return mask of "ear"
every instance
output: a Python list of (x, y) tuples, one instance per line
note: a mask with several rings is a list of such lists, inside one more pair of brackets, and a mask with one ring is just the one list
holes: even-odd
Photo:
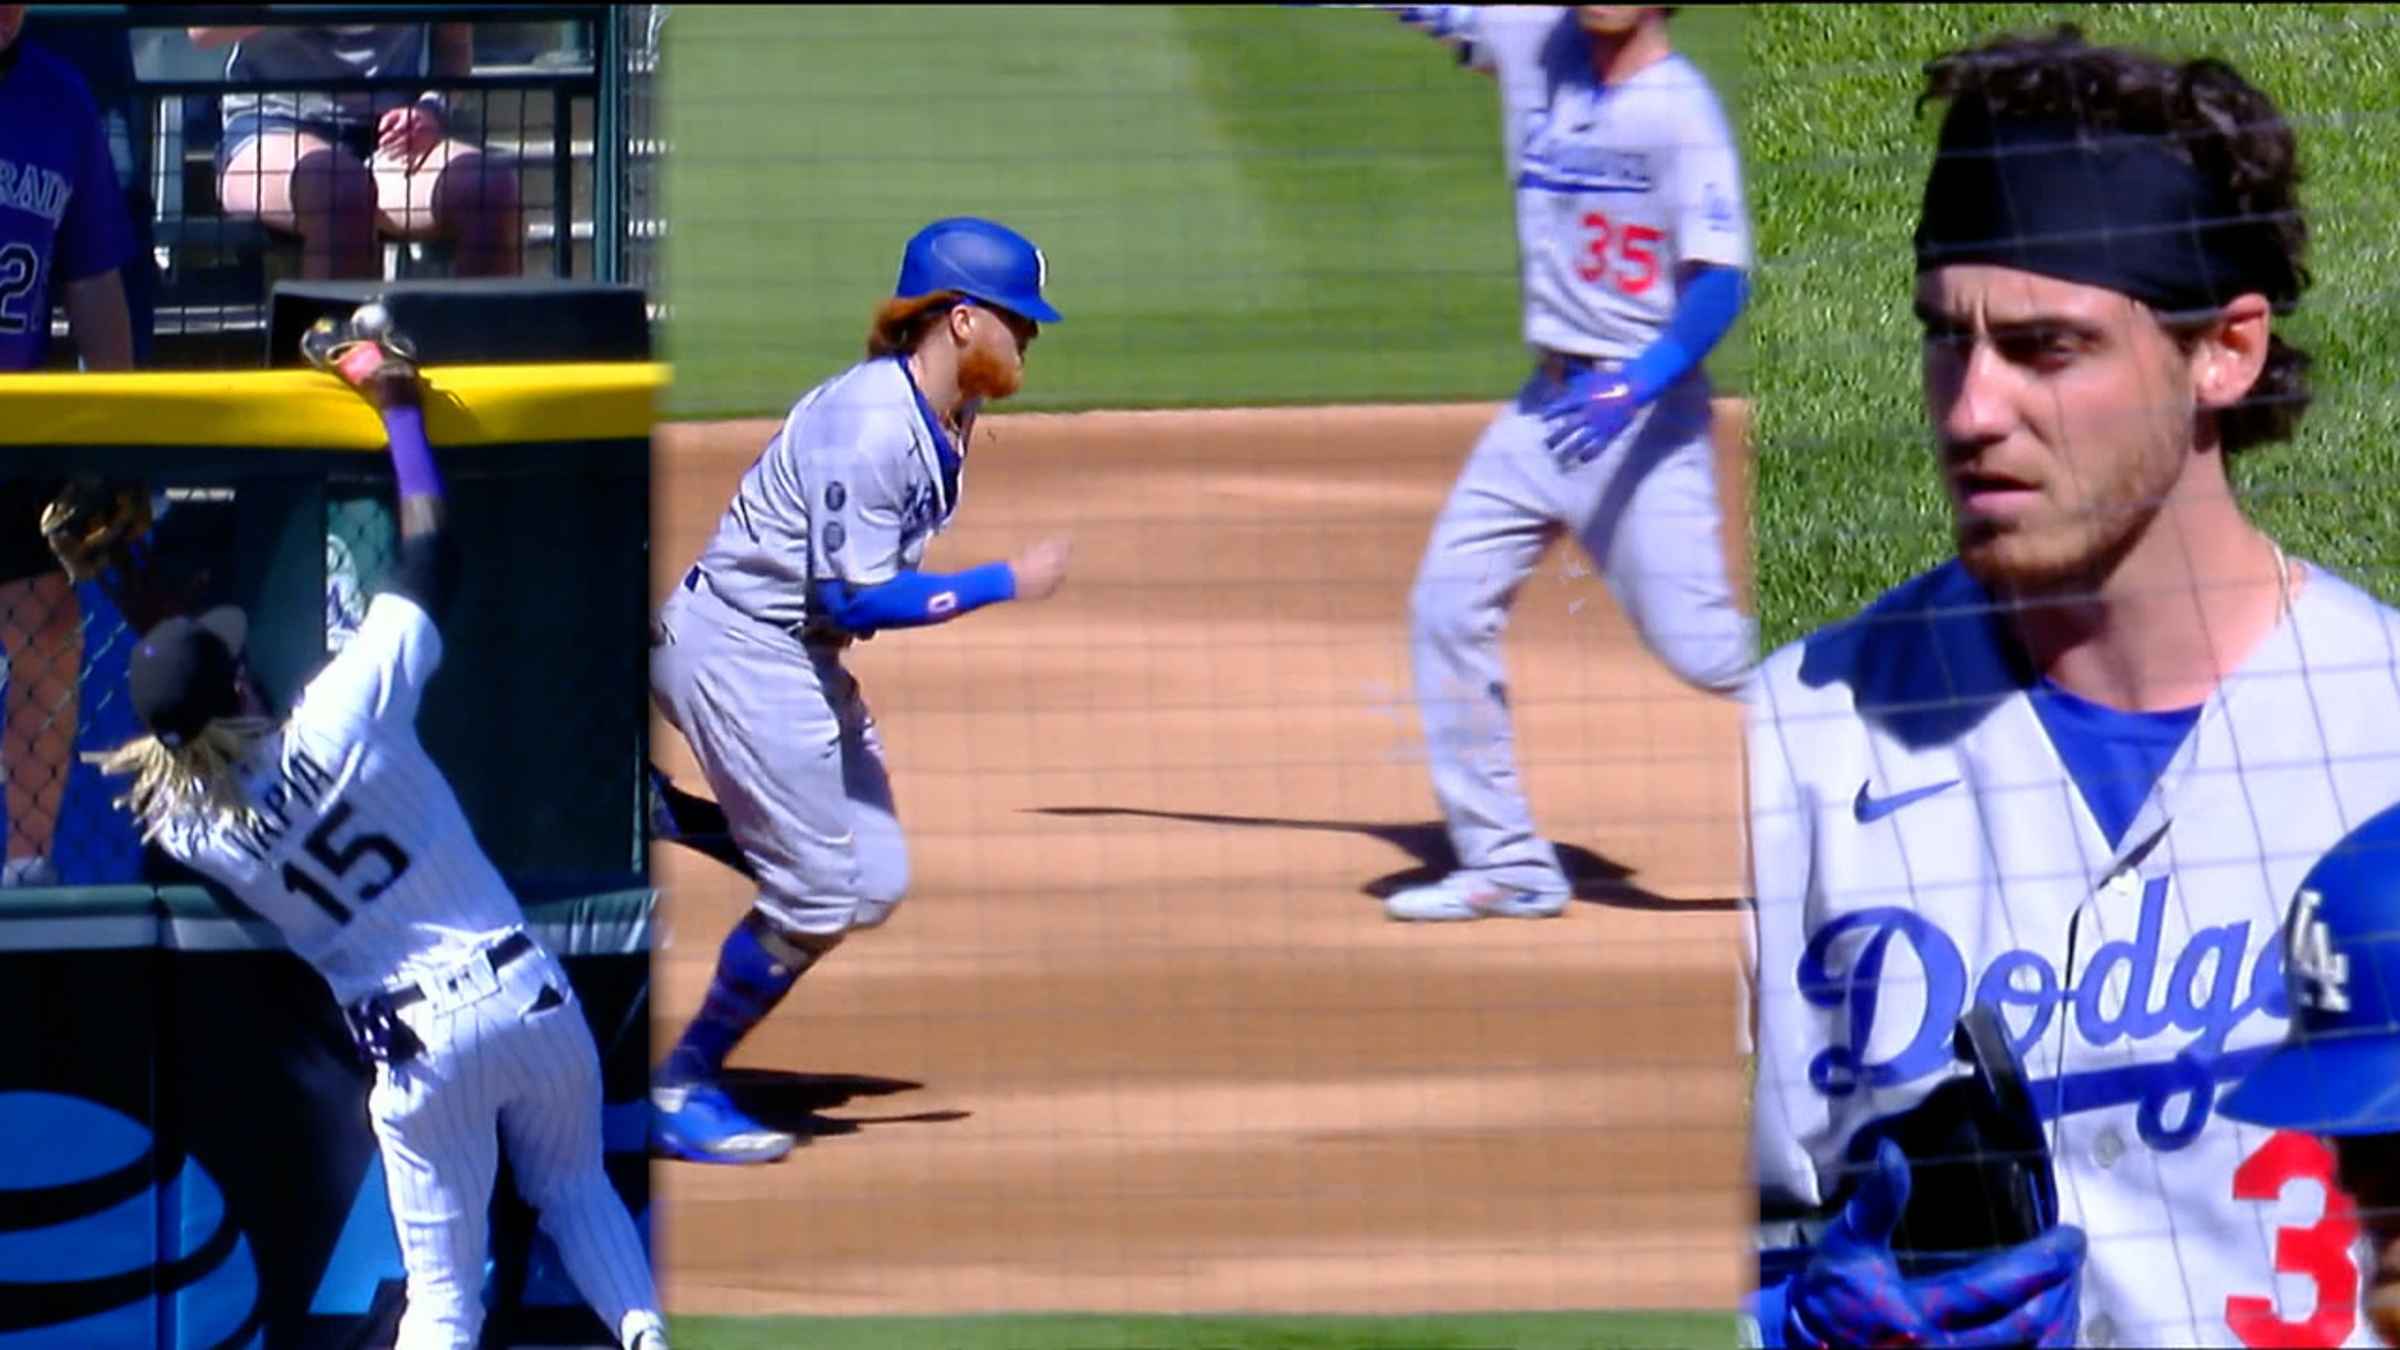
[(2269, 350), (2271, 312), (2265, 297), (2252, 293), (2239, 296), (2226, 305), (2216, 320), (2201, 334), (2192, 351), (2193, 392), (2199, 407), (2218, 410), (2236, 404), (2249, 394), (2262, 374)]

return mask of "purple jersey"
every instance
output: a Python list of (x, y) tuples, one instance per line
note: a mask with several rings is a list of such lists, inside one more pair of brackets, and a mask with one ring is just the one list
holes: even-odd
[(0, 371), (26, 371), (41, 364), (48, 342), (48, 300), (53, 285), (94, 276), (125, 264), (134, 249), (131, 225), (96, 104), (80, 75), (36, 44), (21, 40), (0, 55)]

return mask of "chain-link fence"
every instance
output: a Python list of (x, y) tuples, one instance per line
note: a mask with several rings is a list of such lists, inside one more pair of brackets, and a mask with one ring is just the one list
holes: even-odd
[[(0, 714), (0, 777), (6, 848), (0, 886), (130, 884), (146, 878), (141, 843), (129, 817), (111, 803), (123, 782), (103, 778), (81, 756), (121, 744), (141, 733), (125, 689), (125, 662), (159, 587), (189, 588), (182, 608), (236, 599), (246, 566), (242, 540), (257, 529), (259, 517), (238, 486), (159, 488), (150, 498), (155, 525), (137, 544), (151, 574), (150, 594), (136, 594), (118, 571), (84, 583), (72, 583), (37, 531), (41, 509), (66, 485), (62, 477), (35, 475), (0, 478), (0, 655), (4, 655), (5, 712)], [(386, 485), (334, 476), (327, 481), (323, 507), (324, 651), (337, 652), (364, 617), (365, 606), (396, 556), (397, 537)]]

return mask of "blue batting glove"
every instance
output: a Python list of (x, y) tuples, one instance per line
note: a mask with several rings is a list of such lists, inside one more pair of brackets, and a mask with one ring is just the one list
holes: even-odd
[(1448, 38), (1459, 29), (1457, 6), (1440, 5), (1422, 6), (1394, 5), (1381, 5), (1376, 7), (1392, 14), (1401, 22), (1437, 38)]
[(1889, 1244), (1909, 1191), (1909, 1166), (1898, 1145), (1886, 1139), (1879, 1144), (1876, 1166), (1788, 1288), (1781, 1343), (1797, 1347), (1880, 1346), (1972, 1347), (1978, 1350), (2030, 1346), (2073, 1346), (2078, 1328), (2080, 1274), (2086, 1243), (2082, 1231), (2066, 1225), (1957, 1270), (1910, 1279), (1903, 1276)]
[(1626, 430), (1640, 409), (1629, 385), (1612, 374), (1594, 370), (1570, 380), (1563, 395), (1543, 406), (1538, 414), (1548, 426), (1544, 441), (1562, 469), (1571, 469), (1591, 462)]

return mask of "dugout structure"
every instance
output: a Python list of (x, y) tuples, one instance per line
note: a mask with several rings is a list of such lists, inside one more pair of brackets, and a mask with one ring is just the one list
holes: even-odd
[[(10, 804), (55, 815), (8, 822), (12, 855), (45, 836), (58, 884), (0, 888), (0, 1018), (23, 1031), (0, 1050), (0, 1186), (17, 1202), (0, 1206), (0, 1335), (119, 1346), (371, 1345), (397, 1314), (401, 1273), (363, 1099), (371, 1082), (320, 979), (285, 949), (273, 927), (140, 844), (106, 780), (75, 756), (136, 735), (123, 677), (132, 634), (102, 587), (37, 576), (0, 584), (0, 603), (58, 602), (39, 612), (0, 611), (15, 686), (61, 649), (26, 634), (71, 632), (72, 681), (49, 680), (41, 702), (12, 698), (0, 728), (0, 766), (14, 778), (58, 772), (63, 791), (8, 793)], [(648, 1219), (644, 1128), (650, 892), (644, 843), (649, 425), (665, 369), (645, 361), (428, 368), (427, 424), (449, 489), (451, 522), (468, 559), (418, 725), (484, 845), (525, 905), (537, 936), (565, 959), (602, 1053), (611, 1173), (638, 1219)], [(144, 480), (159, 514), (148, 543), (204, 583), (200, 603), (238, 602), (250, 612), (255, 674), (280, 709), (345, 638), (395, 553), (394, 492), (379, 418), (354, 394), (316, 372), (0, 376), (1, 484), (24, 502), (65, 473), (96, 472)], [(496, 1326), (528, 1340), (605, 1340), (502, 1176), (496, 1195), (491, 1301)], [(11, 538), (0, 549), (26, 569), (39, 562)]]

